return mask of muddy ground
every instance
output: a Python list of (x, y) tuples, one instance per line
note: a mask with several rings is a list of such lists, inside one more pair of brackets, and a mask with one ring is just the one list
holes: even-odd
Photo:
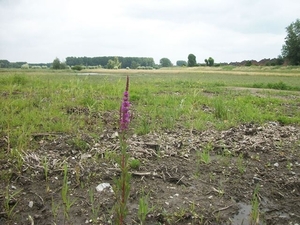
[[(139, 200), (143, 193), (147, 194), (150, 209), (146, 219), (146, 224), (271, 224), (286, 224), (295, 225), (300, 223), (300, 129), (296, 126), (284, 126), (276, 122), (271, 122), (261, 125), (251, 123), (221, 131), (217, 131), (209, 128), (205, 131), (188, 130), (180, 127), (173, 130), (139, 136), (132, 133), (128, 139), (130, 158), (140, 159), (140, 168), (132, 169), (131, 187), (126, 224), (139, 224), (138, 213)], [(0, 198), (0, 224), (28, 224), (32, 225), (75, 224), (113, 224), (113, 206), (115, 202), (115, 196), (108, 188), (101, 192), (96, 192), (96, 186), (102, 183), (114, 184), (114, 179), (120, 174), (114, 159), (119, 152), (119, 141), (116, 128), (107, 128), (99, 136), (84, 134), (73, 136), (61, 133), (37, 133), (32, 135), (32, 149), (22, 153), (23, 166), (18, 169), (19, 162), (15, 160), (3, 161), (0, 164), (2, 175), (0, 186), (2, 190)], [(64, 214), (62, 199), (63, 166), (66, 162), (68, 166), (68, 183), (70, 200), (74, 203), (69, 210), (69, 219)], [(253, 221), (255, 207), (253, 200), (259, 201), (259, 218)], [(1, 136), (1, 151), (7, 151), (7, 137)], [(47, 180), (45, 176), (45, 158), (49, 168)], [(205, 162), (204, 152), (209, 152), (209, 159)]]

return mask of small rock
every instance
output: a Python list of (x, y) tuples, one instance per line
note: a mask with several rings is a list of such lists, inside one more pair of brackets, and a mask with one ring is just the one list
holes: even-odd
[(111, 185), (108, 183), (103, 183), (99, 184), (96, 188), (97, 192), (101, 192), (105, 190), (103, 189), (109, 189), (110, 192), (113, 192)]
[(90, 154), (85, 153), (81, 155), (81, 159), (91, 158), (93, 156)]
[(279, 166), (279, 163), (275, 162), (277, 163), (274, 163), (274, 166), (277, 167)]
[(112, 134), (111, 137), (111, 138), (115, 139), (114, 138), (118, 137), (118, 132), (116, 132)]
[(96, 148), (101, 146), (99, 143), (95, 143), (94, 146)]
[(29, 201), (28, 207), (29, 206), (31, 209), (33, 206), (33, 201)]
[(258, 183), (259, 181), (263, 181), (261, 179), (256, 176), (254, 176), (253, 179), (254, 183)]

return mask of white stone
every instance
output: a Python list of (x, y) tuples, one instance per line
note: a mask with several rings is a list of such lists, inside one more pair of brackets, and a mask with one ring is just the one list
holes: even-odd
[(29, 206), (31, 209), (33, 206), (33, 201), (29, 201), (28, 207)]
[(90, 154), (85, 153), (81, 155), (81, 159), (91, 158), (93, 156)]
[(97, 192), (101, 192), (105, 190), (103, 189), (107, 189), (111, 192), (113, 192), (112, 187), (109, 183), (103, 183), (99, 184), (96, 188)]

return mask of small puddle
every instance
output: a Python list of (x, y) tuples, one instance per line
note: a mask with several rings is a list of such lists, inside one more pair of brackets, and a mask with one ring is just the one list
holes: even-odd
[(232, 220), (232, 224), (249, 225), (251, 224), (250, 218), (251, 219), (250, 215), (251, 211), (251, 205), (248, 205), (244, 203), (238, 203), (239, 209), (238, 214), (235, 215)]
[[(241, 202), (237, 203), (239, 210), (237, 214), (231, 219), (233, 225), (249, 225), (253, 224), (251, 220), (251, 212), (252, 206)], [(263, 209), (261, 209), (260, 213), (262, 213), (262, 214), (269, 211), (268, 210), (269, 208), (265, 206), (269, 206), (269, 207), (273, 205), (269, 200), (265, 199), (262, 203)], [(290, 217), (289, 213), (278, 211), (273, 213), (277, 216), (276, 217), (288, 220)], [(263, 222), (263, 221), (260, 220), (259, 225), (265, 224)]]

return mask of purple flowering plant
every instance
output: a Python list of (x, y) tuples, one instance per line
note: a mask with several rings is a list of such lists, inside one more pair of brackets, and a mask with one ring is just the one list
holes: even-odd
[(126, 131), (128, 128), (130, 121), (130, 114), (129, 110), (130, 106), (129, 97), (129, 77), (127, 76), (126, 88), (125, 91), (123, 95), (123, 100), (120, 109), (120, 128), (121, 134), (125, 135)]
[(126, 135), (128, 131), (130, 121), (130, 117), (129, 86), (129, 78), (127, 75), (127, 79), (125, 91), (123, 95), (123, 98), (120, 109), (120, 119), (119, 123), (120, 127), (120, 136), (119, 134), (120, 142), (121, 154), (119, 159), (117, 161), (119, 167), (121, 171), (119, 179), (115, 179), (114, 191), (116, 195), (116, 203), (114, 207), (115, 211), (115, 223), (119, 225), (123, 225), (127, 214), (127, 201), (129, 196), (130, 188), (130, 179), (131, 177), (129, 171), (128, 160), (129, 156), (127, 152), (128, 146), (126, 140)]

